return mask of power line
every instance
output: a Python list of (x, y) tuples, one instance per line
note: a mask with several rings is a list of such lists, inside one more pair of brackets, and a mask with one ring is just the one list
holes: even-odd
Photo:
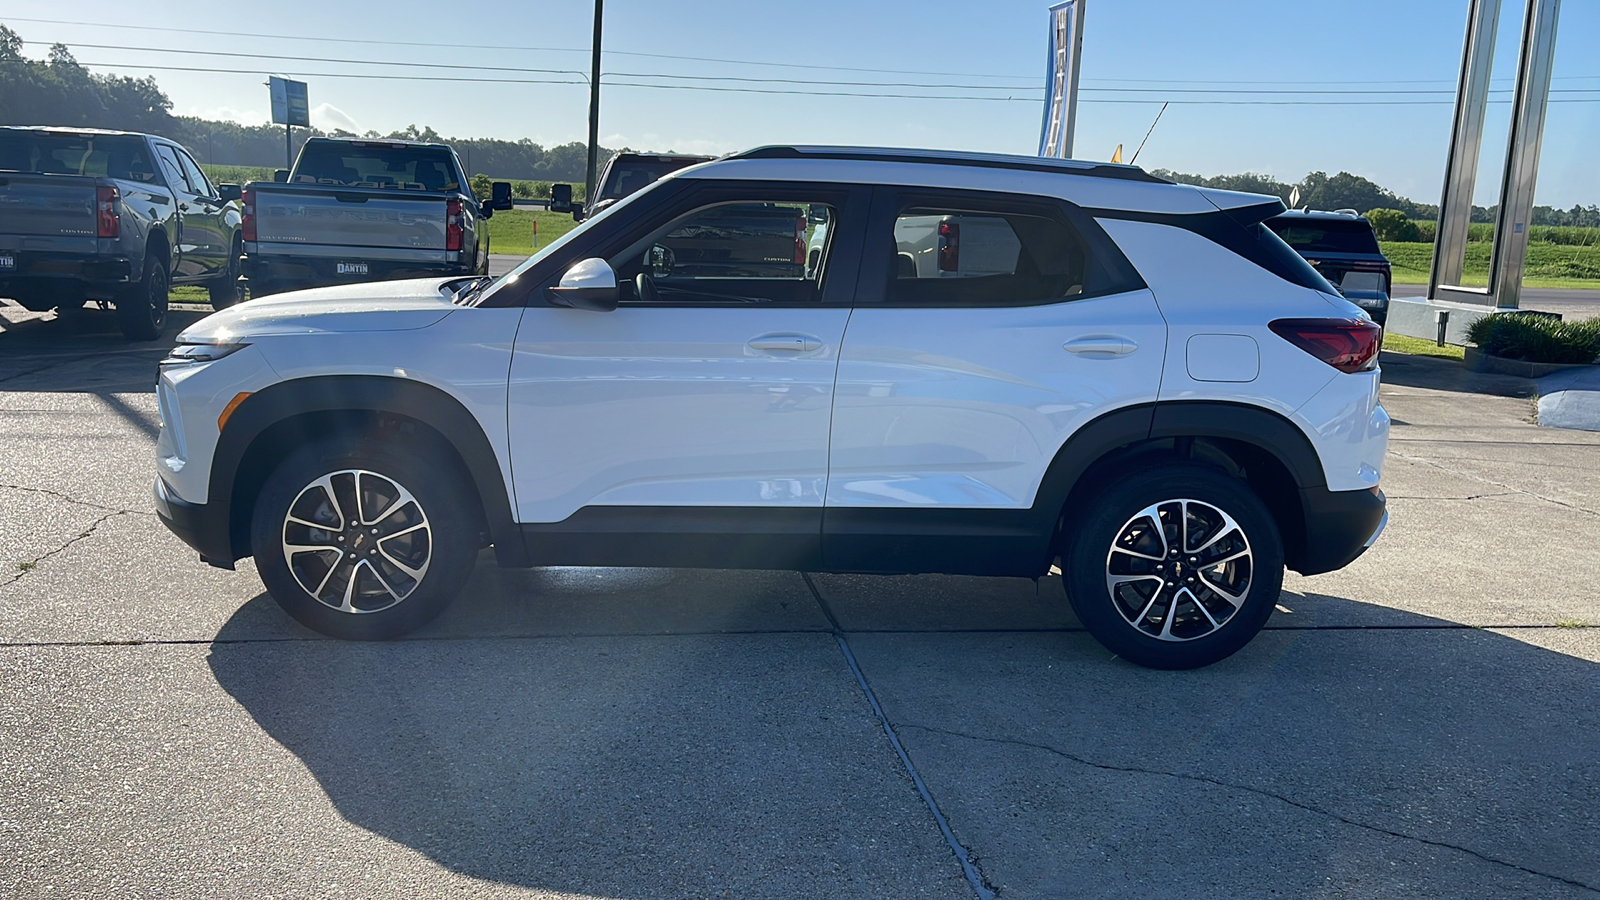
[[(607, 55), (744, 65), (835, 71), (970, 78), (1027, 80), (1032, 87), (1033, 76), (1020, 74), (964, 73), (821, 65), (666, 54), (631, 51), (605, 50)], [(371, 45), (530, 52), (590, 53), (589, 48), (577, 48), (443, 43), (252, 33), (251, 38)], [(1339, 80), (1325, 81), (1272, 81), (1257, 79), (1234, 81), (1221, 80), (1108, 78), (1104, 79), (1085, 79), (1086, 82), (1185, 84), (1297, 85), (1302, 84), (1455, 84), (1455, 79), (1382, 80), (1364, 81)], [(8, 16), (10, 21), (46, 24), (109, 28), (238, 38), (238, 32), (128, 24), (100, 23)], [(1600, 80), (1600, 74), (1556, 76), (1554, 80)], [(507, 71), (539, 71), (564, 72), (569, 70), (538, 70), (504, 66)], [(670, 77), (654, 74), (650, 77)], [(48, 42), (26, 41), (35, 44)], [(105, 46), (82, 44), (78, 46)], [(144, 50), (157, 48), (130, 48)]]
[[(75, 43), (64, 46), (91, 49), (280, 61), (317, 62), (334, 64), (497, 72), (531, 72), (545, 74), (575, 75), (588, 81), (583, 73), (572, 70), (322, 57), (300, 57), (233, 51), (174, 49), (86, 43)], [(1079, 88), (1084, 93), (1173, 94), (1291, 95), (1343, 96), (1348, 95), (1378, 96), (1455, 95), (1453, 90), (1396, 89), (1267, 89), (1085, 87)], [(638, 78), (728, 82), (758, 84), (784, 84), (841, 87), (900, 88), (999, 91), (1006, 88), (969, 84), (850, 81), (686, 75), (626, 72), (603, 73), (618, 78)], [(1553, 89), (1552, 94), (1593, 92), (1597, 89)], [(905, 97), (921, 95), (889, 94), (864, 95), (860, 96)], [(640, 83), (611, 81), (619, 85), (648, 86)], [(1021, 90), (1042, 92), (1044, 88), (1030, 86)], [(822, 92), (817, 95), (844, 95), (848, 92)], [(737, 89), (703, 87), (707, 90), (733, 91)], [(24, 44), (41, 45), (43, 41), (23, 41)]]
[[(462, 83), (585, 85), (586, 81), (543, 79), (488, 78), (440, 75), (414, 76), (365, 73), (305, 72), (89, 62), (79, 62), (86, 67), (249, 75), (278, 75), (303, 77)], [(669, 85), (611, 80), (607, 85), (632, 88), (803, 96), (1039, 103), (1039, 99), (1031, 97), (995, 97), (991, 96), (815, 91), (687, 85)], [(1451, 105), (1451, 100), (1233, 100), (1198, 99), (1169, 101), (1175, 105), (1358, 106)], [(1101, 104), (1152, 105), (1167, 102), (1159, 99), (1132, 99), (1086, 98), (1079, 102)], [(1600, 102), (1600, 97), (1552, 99), (1551, 103), (1574, 102)], [(1492, 100), (1493, 103), (1508, 103), (1510, 100)]]

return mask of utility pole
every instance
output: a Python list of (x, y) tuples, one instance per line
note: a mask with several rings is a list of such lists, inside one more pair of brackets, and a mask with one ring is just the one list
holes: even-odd
[(603, 0), (594, 0), (594, 26), (592, 46), (592, 64), (587, 163), (584, 195), (586, 202), (592, 202), (597, 164), (601, 62), (601, 49)]

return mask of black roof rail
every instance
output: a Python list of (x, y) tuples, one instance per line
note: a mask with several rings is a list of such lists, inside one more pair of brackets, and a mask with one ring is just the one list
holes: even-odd
[(1130, 165), (1000, 154), (888, 148), (777, 145), (768, 145), (729, 155), (723, 159), (825, 159), (909, 163), (997, 168), (1066, 174), (1165, 184), (1173, 183)]

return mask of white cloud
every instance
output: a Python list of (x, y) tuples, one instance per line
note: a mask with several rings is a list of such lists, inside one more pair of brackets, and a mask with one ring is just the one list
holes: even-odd
[(190, 115), (209, 120), (231, 121), (250, 126), (260, 125), (269, 121), (270, 117), (269, 112), (262, 110), (242, 110), (231, 107), (224, 106), (206, 109), (192, 108), (181, 113), (185, 115)]
[(328, 103), (324, 102), (310, 109), (310, 120), (314, 127), (324, 130), (342, 129), (346, 131), (359, 133), (359, 129), (355, 120), (342, 110)]

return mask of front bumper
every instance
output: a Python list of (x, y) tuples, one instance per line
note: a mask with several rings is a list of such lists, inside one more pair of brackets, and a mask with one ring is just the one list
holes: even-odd
[(1330, 491), (1324, 487), (1301, 489), (1301, 503), (1304, 514), (1304, 543), (1298, 564), (1290, 567), (1304, 575), (1319, 574), (1340, 569), (1352, 562), (1375, 543), (1388, 522), (1385, 496), (1378, 490)]
[(226, 510), (216, 503), (192, 504), (179, 499), (158, 476), (153, 486), (155, 510), (161, 522), (183, 541), (198, 552), (202, 561), (220, 568), (233, 570), (235, 560), (232, 550), (230, 525)]

